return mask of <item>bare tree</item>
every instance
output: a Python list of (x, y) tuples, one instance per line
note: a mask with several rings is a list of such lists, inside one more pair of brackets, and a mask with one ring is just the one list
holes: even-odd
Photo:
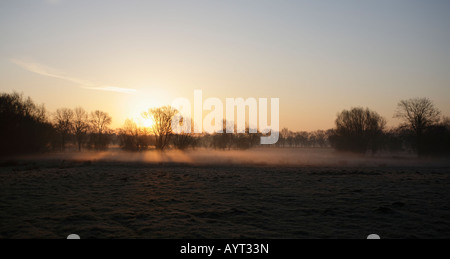
[(55, 127), (60, 136), (61, 146), (61, 150), (64, 151), (67, 140), (72, 132), (73, 132), (73, 123), (74, 113), (71, 109), (63, 108), (57, 110), (54, 117), (55, 123)]
[(156, 149), (160, 150), (164, 150), (168, 145), (170, 141), (173, 132), (172, 129), (172, 120), (174, 116), (178, 113), (178, 111), (169, 106), (164, 107), (151, 109), (149, 111), (142, 114), (143, 118), (150, 119), (154, 122), (152, 126), (151, 130), (155, 137), (156, 141)]
[(150, 143), (148, 133), (146, 127), (139, 127), (133, 120), (127, 119), (124, 124), (123, 128), (119, 130), (119, 143), (122, 149), (126, 150), (135, 151), (141, 151), (147, 149)]
[(414, 132), (416, 139), (417, 150), (420, 156), (423, 152), (424, 140), (424, 135), (426, 130), (430, 127), (438, 123), (440, 119), (440, 111), (436, 108), (431, 100), (427, 98), (415, 98), (417, 99), (404, 100), (399, 103), (395, 116), (395, 118), (403, 119), (403, 127), (407, 128)]
[(281, 132), (280, 133), (280, 137), (279, 146), (280, 144), (283, 148), (284, 147), (288, 144), (288, 140), (291, 135), (291, 133), (288, 128), (283, 128)]
[(89, 119), (88, 114), (83, 108), (79, 107), (74, 109), (74, 114), (73, 125), (74, 133), (76, 138), (76, 142), (78, 147), (78, 150), (81, 151), (81, 149), (82, 145), (86, 138), (88, 130), (89, 130)]
[(314, 147), (318, 147), (323, 148), (327, 146), (328, 144), (328, 136), (326, 131), (322, 130), (318, 130), (316, 131), (311, 133), (311, 142), (312, 142)]
[[(179, 133), (173, 134), (172, 139), (172, 143), (174, 147), (175, 148), (181, 150), (185, 150), (189, 148), (190, 147), (195, 148), (196, 144), (197, 144), (197, 140), (192, 133), (188, 133), (182, 132), (183, 133)], [(183, 118), (181, 119), (180, 120), (180, 124), (184, 124), (184, 118)], [(191, 118), (191, 125), (195, 125), (194, 124)]]
[[(236, 134), (218, 134), (216, 133), (211, 135), (211, 146), (215, 149), (220, 149), (224, 150), (226, 149), (230, 150), (232, 148), (234, 140)], [(223, 119), (223, 132), (226, 132), (227, 126), (227, 121)]]
[(336, 120), (336, 128), (334, 134), (330, 135), (330, 140), (335, 147), (341, 150), (362, 153), (366, 152), (369, 148), (374, 154), (377, 150), (380, 136), (382, 136), (387, 121), (377, 113), (368, 109), (358, 108), (354, 108), (349, 111), (346, 110), (339, 114)]
[(297, 132), (294, 138), (294, 142), (296, 143), (296, 146), (301, 147), (309, 147), (310, 145), (310, 137), (308, 132), (304, 132), (305, 131), (301, 132)]
[(93, 134), (92, 133), (93, 141), (93, 142), (95, 149), (100, 150), (107, 148), (109, 141), (107, 134), (109, 133), (108, 130), (109, 125), (112, 123), (112, 119), (110, 115), (108, 113), (97, 110), (98, 111), (91, 112), (90, 119), (90, 123), (92, 128)]
[(112, 118), (109, 115), (109, 114), (98, 110), (97, 111), (91, 112), (91, 116), (90, 121), (94, 131), (100, 134), (104, 133), (108, 127), (112, 122)]

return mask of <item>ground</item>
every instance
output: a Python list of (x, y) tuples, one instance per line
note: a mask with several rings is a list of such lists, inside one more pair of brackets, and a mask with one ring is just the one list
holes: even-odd
[(126, 161), (115, 158), (87, 160), (83, 159), (64, 160), (54, 156), (47, 160), (41, 158), (4, 161), (0, 165), (0, 238), (63, 238), (75, 233), (84, 238), (251, 238), (365, 238), (370, 234), (377, 234), (384, 238), (450, 238), (450, 171), (448, 166), (440, 162), (410, 163), (404, 160), (399, 163), (389, 159), (380, 164), (379, 159), (368, 158), (367, 166), (350, 162), (329, 165), (321, 166), (317, 163), (299, 164), (286, 162), (282, 165), (275, 163), (194, 163), (133, 161)]

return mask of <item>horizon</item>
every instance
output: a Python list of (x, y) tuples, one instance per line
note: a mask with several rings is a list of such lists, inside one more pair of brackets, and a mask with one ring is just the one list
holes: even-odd
[[(271, 113), (272, 105), (270, 102), (267, 107), (269, 126), (262, 131), (259, 122), (261, 118), (254, 118), (260, 116), (261, 108), (260, 104), (256, 104), (256, 112), (253, 117), (249, 115), (249, 106), (245, 104), (245, 120), (245, 128), (239, 119), (244, 119), (238, 115), (240, 107), (236, 102), (234, 118), (231, 120), (227, 119), (227, 110), (222, 107), (223, 111), (223, 126), (234, 132), (222, 132), (228, 133), (239, 134), (246, 130), (256, 131), (252, 133), (261, 133), (268, 130), (268, 133), (278, 133), (280, 138), (283, 131), (287, 130), (291, 133), (304, 133), (302, 132), (313, 133), (323, 131), (335, 130), (337, 117), (333, 121), (333, 126), (326, 128), (310, 130), (301, 129), (297, 130), (281, 126), (275, 126), (270, 123), (273, 119)], [(114, 117), (111, 117), (112, 121), (107, 129), (112, 130), (111, 134), (116, 134), (130, 122), (135, 123), (138, 128), (149, 130), (149, 134), (153, 134), (152, 129), (154, 123), (152, 118), (147, 118), (143, 115), (153, 109), (168, 107), (175, 110), (180, 117), (176, 117), (178, 121), (189, 118), (182, 114), (185, 112), (176, 109), (171, 105), (165, 105), (161, 106), (155, 106), (142, 111), (137, 116), (126, 118), (123, 124), (116, 127), (114, 121)], [(194, 118), (197, 115), (192, 115), (190, 124), (183, 126), (174, 128), (174, 134), (187, 133), (201, 136), (208, 135), (220, 134), (221, 132), (216, 132), (215, 126), (206, 124), (201, 132), (197, 131), (198, 126)], [(53, 111), (48, 110), (45, 103), (38, 103), (34, 101), (33, 97), (13, 90), (12, 92), (0, 92), (0, 94), (4, 94), (8, 95), (17, 94), (24, 100), (30, 98), (35, 106), (44, 106), (45, 118), (49, 123), (54, 124), (57, 110)], [(397, 118), (398, 124), (389, 124), (387, 118), (382, 116), (381, 118), (386, 120), (387, 124), (383, 127), (383, 131), (387, 132), (391, 130), (401, 129), (403, 124), (400, 118)], [(86, 110), (82, 105), (78, 105), (73, 108), (65, 107), (60, 107), (58, 110), (68, 109), (74, 111), (79, 108), (83, 109), (91, 119), (93, 113), (98, 111), (103, 112), (110, 116), (112, 115), (104, 110)], [(209, 121), (213, 122), (217, 119), (214, 114), (214, 110), (206, 113), (203, 105), (200, 114), (202, 119)], [(361, 108), (368, 109), (373, 112), (378, 113), (377, 111), (371, 110), (367, 107), (351, 107), (335, 113), (336, 117), (343, 112)], [(440, 113), (438, 123), (447, 123), (450, 118), (447, 114)], [(253, 127), (249, 126), (249, 119), (256, 119), (257, 123)], [(194, 113), (194, 106), (192, 106), (192, 113)], [(240, 98), (236, 98), (231, 98), (232, 101)], [(222, 101), (219, 98), (214, 101)], [(184, 98), (187, 102), (190, 99)], [(186, 127), (192, 128), (189, 131)], [(234, 129), (230, 127), (234, 124)], [(277, 105), (275, 109), (279, 110)], [(409, 100), (417, 99), (416, 97)], [(434, 100), (430, 100), (432, 104)], [(439, 107), (436, 108), (440, 111)], [(267, 123), (267, 121), (262, 123)]]
[(379, 113), (388, 120), (388, 127), (396, 127), (400, 122), (393, 117), (398, 101), (418, 97), (430, 98), (445, 116), (450, 114), (450, 72), (450, 55), (446, 47), (450, 45), (450, 34), (448, 30), (450, 4), (446, 1), (379, 1), (372, 3), (320, 1), (287, 1), (280, 3), (268, 1), (226, 1), (125, 1), (1, 1), (0, 6), (0, 32), (4, 39), (0, 45), (0, 92), (10, 93), (14, 90), (32, 98), (37, 103), (44, 103), (49, 111), (53, 112), (60, 108), (73, 108), (81, 106), (90, 111), (101, 110), (109, 113), (113, 118), (112, 128), (121, 128), (127, 118), (137, 119), (141, 113), (151, 108), (169, 105), (177, 98), (193, 98), (192, 94), (195, 89), (203, 89), (206, 98), (216, 97), (224, 101), (226, 97), (256, 98), (280, 98), (280, 127), (296, 131), (310, 131), (333, 128), (337, 112), (355, 107), (367, 107)]

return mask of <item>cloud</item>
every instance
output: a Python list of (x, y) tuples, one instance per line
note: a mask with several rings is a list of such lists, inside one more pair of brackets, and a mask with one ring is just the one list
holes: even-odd
[(122, 93), (129, 94), (137, 92), (137, 90), (133, 89), (126, 88), (122, 88), (111, 86), (104, 86), (102, 87), (82, 87), (82, 88), (91, 90), (106, 91)]
[(86, 80), (70, 76), (65, 73), (38, 63), (20, 60), (18, 59), (11, 59), (11, 62), (17, 65), (26, 70), (40, 75), (59, 79), (68, 81), (76, 84), (80, 87), (84, 89), (122, 93), (129, 94), (137, 92), (137, 90), (128, 88), (124, 88), (112, 86), (105, 86), (93, 83), (93, 82)]
[(11, 62), (23, 68), (24, 69), (37, 74), (41, 75), (60, 79), (68, 81), (85, 86), (93, 86), (95, 85), (91, 82), (84, 80), (76, 78), (71, 77), (61, 72), (54, 69), (37, 63), (22, 61), (23, 60), (12, 59)]

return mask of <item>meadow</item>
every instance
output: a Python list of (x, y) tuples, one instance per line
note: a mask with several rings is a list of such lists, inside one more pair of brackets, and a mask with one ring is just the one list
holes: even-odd
[(411, 155), (360, 156), (338, 153), (331, 149), (281, 149), (271, 148), (245, 151), (214, 151), (208, 150), (129, 153), (119, 151), (51, 154), (10, 159), (0, 162), (0, 238), (51, 238), (62, 239), (75, 232), (83, 238), (135, 238), (139, 239), (208, 238), (282, 238), (343, 238), (360, 239), (374, 233), (384, 238), (450, 238), (450, 178), (449, 163), (445, 160), (418, 159)]

